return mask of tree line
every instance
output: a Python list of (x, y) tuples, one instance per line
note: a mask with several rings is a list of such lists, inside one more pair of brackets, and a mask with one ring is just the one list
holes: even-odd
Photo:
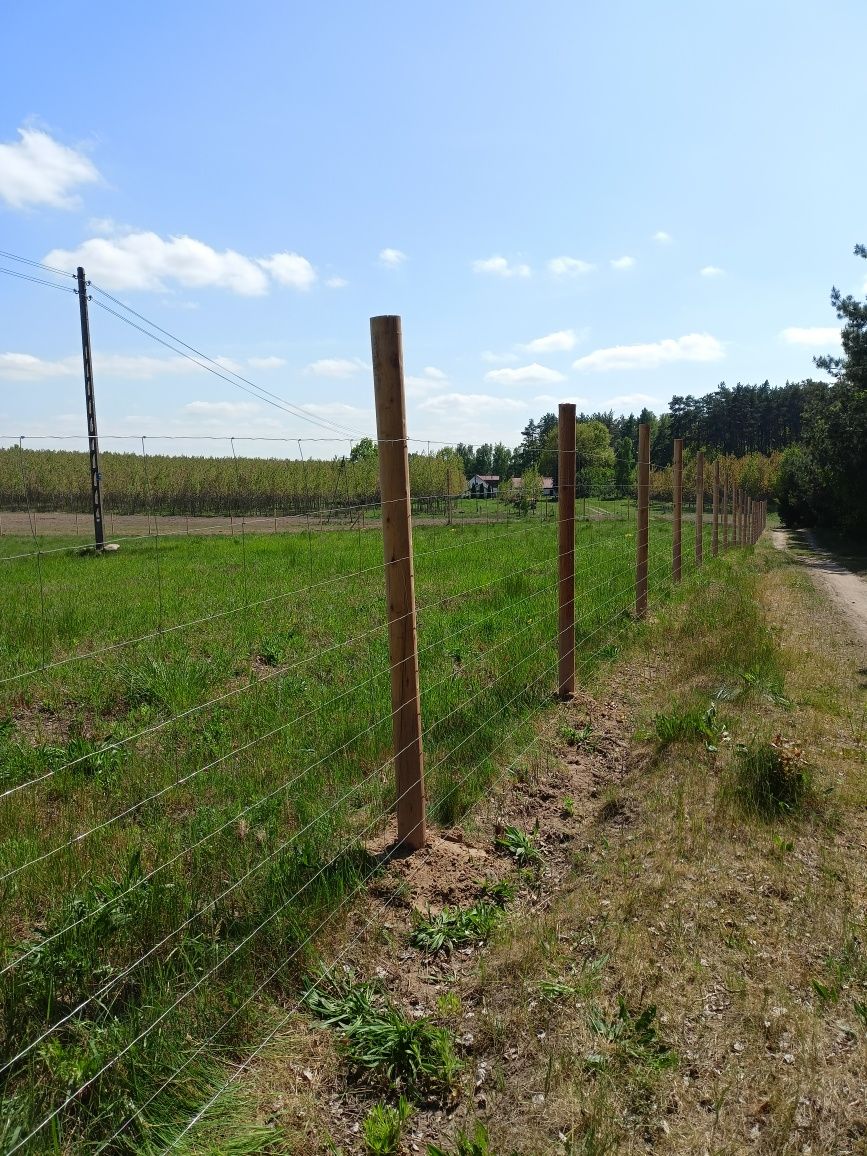
[[(620, 489), (633, 485), (639, 424), (649, 424), (653, 488), (662, 495), (668, 490), (674, 438), (683, 438), (687, 481), (695, 454), (701, 449), (710, 460), (720, 459), (724, 474), (756, 498), (777, 498), (782, 519), (794, 525), (833, 525), (867, 533), (867, 304), (832, 288), (831, 301), (841, 325), (842, 357), (815, 357), (816, 367), (829, 375), (831, 382), (810, 379), (773, 388), (767, 380), (759, 384), (721, 385), (703, 397), (674, 395), (666, 412), (658, 416), (645, 407), (639, 414), (615, 415), (613, 411), (579, 414), (577, 422), (578, 486)], [(548, 413), (524, 426), (521, 443), (512, 450), (502, 443), (474, 446), (460, 443), (455, 447), (467, 474), (498, 474), (502, 479), (535, 471), (557, 478), (557, 415)], [(867, 246), (856, 245), (855, 256), (867, 259)]]

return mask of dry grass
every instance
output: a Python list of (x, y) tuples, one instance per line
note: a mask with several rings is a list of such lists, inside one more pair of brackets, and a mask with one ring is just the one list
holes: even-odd
[[(470, 827), (475, 845), (486, 846), (489, 872), (496, 833), (509, 823), (529, 832), (538, 819), (543, 866), (516, 876), (520, 894), (488, 944), (434, 959), (408, 949), (412, 911), (393, 904), (353, 957), (362, 974), (380, 976), (394, 998), (414, 1014), (424, 1012), (453, 1032), (465, 1064), (459, 1098), (444, 1110), (417, 1109), (406, 1128), (403, 1151), (426, 1153), (432, 1141), (451, 1154), (457, 1133), (485, 1125), (489, 1156), (590, 1156), (636, 1152), (837, 1156), (867, 1152), (867, 1021), (867, 926), (864, 656), (802, 570), (784, 555), (761, 547), (753, 558), (733, 555), (707, 566), (593, 691), (548, 721), (541, 754), (505, 779)], [(323, 1032), (302, 1036), (301, 1021), (257, 1064), (249, 1084), (260, 1105), (259, 1123), (274, 1122), (280, 1134), (273, 1152), (363, 1153), (361, 1123), (373, 1100), (350, 1080)], [(780, 735), (810, 771), (811, 791), (798, 810), (771, 821), (747, 810), (726, 789), (741, 744), (774, 742)], [(662, 716), (703, 722), (661, 729), (680, 738), (660, 740), (658, 722)], [(569, 741), (591, 725), (598, 744)], [(704, 712), (721, 689), (724, 693), (708, 721)]]
[[(621, 668), (618, 681), (640, 734), (672, 703), (671, 687), (699, 702), (730, 682), (751, 645), (764, 676), (724, 706), (731, 731), (716, 744), (703, 740), (655, 749), (649, 767), (620, 788), (630, 822), (588, 830), (579, 868), (547, 913), (510, 924), (500, 945), (487, 956), (461, 1003), (477, 1009), (484, 1036), (478, 1042), (489, 1072), (471, 1111), (488, 1119), (493, 1153), (601, 1153), (653, 1150), (675, 1153), (843, 1154), (867, 1151), (867, 1027), (856, 1008), (867, 1000), (867, 924), (864, 696), (854, 672), (864, 665), (841, 622), (793, 566), (762, 549), (754, 563), (728, 561), (696, 584), (695, 596), (674, 611), (675, 629), (657, 622), (641, 652)], [(803, 813), (772, 824), (727, 804), (722, 789), (738, 741), (773, 739), (779, 732), (798, 744), (813, 773), (814, 798)], [(620, 1000), (633, 1016), (655, 1005), (656, 1038), (677, 1063), (599, 1029), (616, 1020)], [(753, 617), (737, 592), (755, 586)], [(775, 667), (784, 677), (784, 693), (773, 687)]]

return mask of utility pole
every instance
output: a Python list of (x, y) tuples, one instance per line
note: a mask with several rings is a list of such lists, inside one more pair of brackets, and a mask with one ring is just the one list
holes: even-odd
[(93, 513), (95, 549), (102, 552), (104, 545), (104, 529), (102, 509), (98, 436), (94, 392), (92, 359), (88, 307), (87, 285), (84, 268), (77, 267), (77, 276), (81, 326), (82, 348), (88, 433), (92, 507)]

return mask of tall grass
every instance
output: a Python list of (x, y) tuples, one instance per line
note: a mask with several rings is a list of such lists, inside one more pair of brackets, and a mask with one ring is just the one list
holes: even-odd
[[(249, 1050), (261, 1032), (262, 1000), (297, 995), (299, 978), (354, 893), (378, 868), (363, 844), (386, 820), (394, 801), (388, 660), (380, 534), (363, 532), (130, 541), (114, 556), (60, 552), (0, 560), (0, 793), (0, 920), (4, 974), (0, 977), (1, 1151), (8, 1151), (45, 1116), (57, 1115), (22, 1151), (60, 1152), (108, 1143), (110, 1152), (160, 1151), (208, 1094), (226, 1057)], [(420, 529), (415, 540), (422, 701), (430, 809), (434, 820), (452, 823), (481, 795), (514, 744), (526, 741), (556, 682), (556, 533), (553, 523), (537, 522)], [(634, 525), (612, 520), (578, 527), (578, 641), (583, 672), (609, 655), (631, 620)], [(671, 529), (653, 523), (651, 573), (666, 570)], [(226, 1120), (221, 1122), (225, 1150), (256, 1150), (257, 1135), (241, 1128), (236, 1141)]]

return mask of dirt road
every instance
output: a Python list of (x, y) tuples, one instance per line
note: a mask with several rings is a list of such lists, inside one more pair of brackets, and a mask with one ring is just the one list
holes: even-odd
[[(867, 646), (867, 582), (835, 561), (832, 556), (820, 549), (808, 531), (806, 537), (813, 555), (800, 555), (802, 562), (808, 569), (815, 583), (825, 592), (845, 615), (853, 630)], [(784, 551), (790, 547), (789, 532), (783, 529), (773, 529), (772, 536), (774, 547)]]

